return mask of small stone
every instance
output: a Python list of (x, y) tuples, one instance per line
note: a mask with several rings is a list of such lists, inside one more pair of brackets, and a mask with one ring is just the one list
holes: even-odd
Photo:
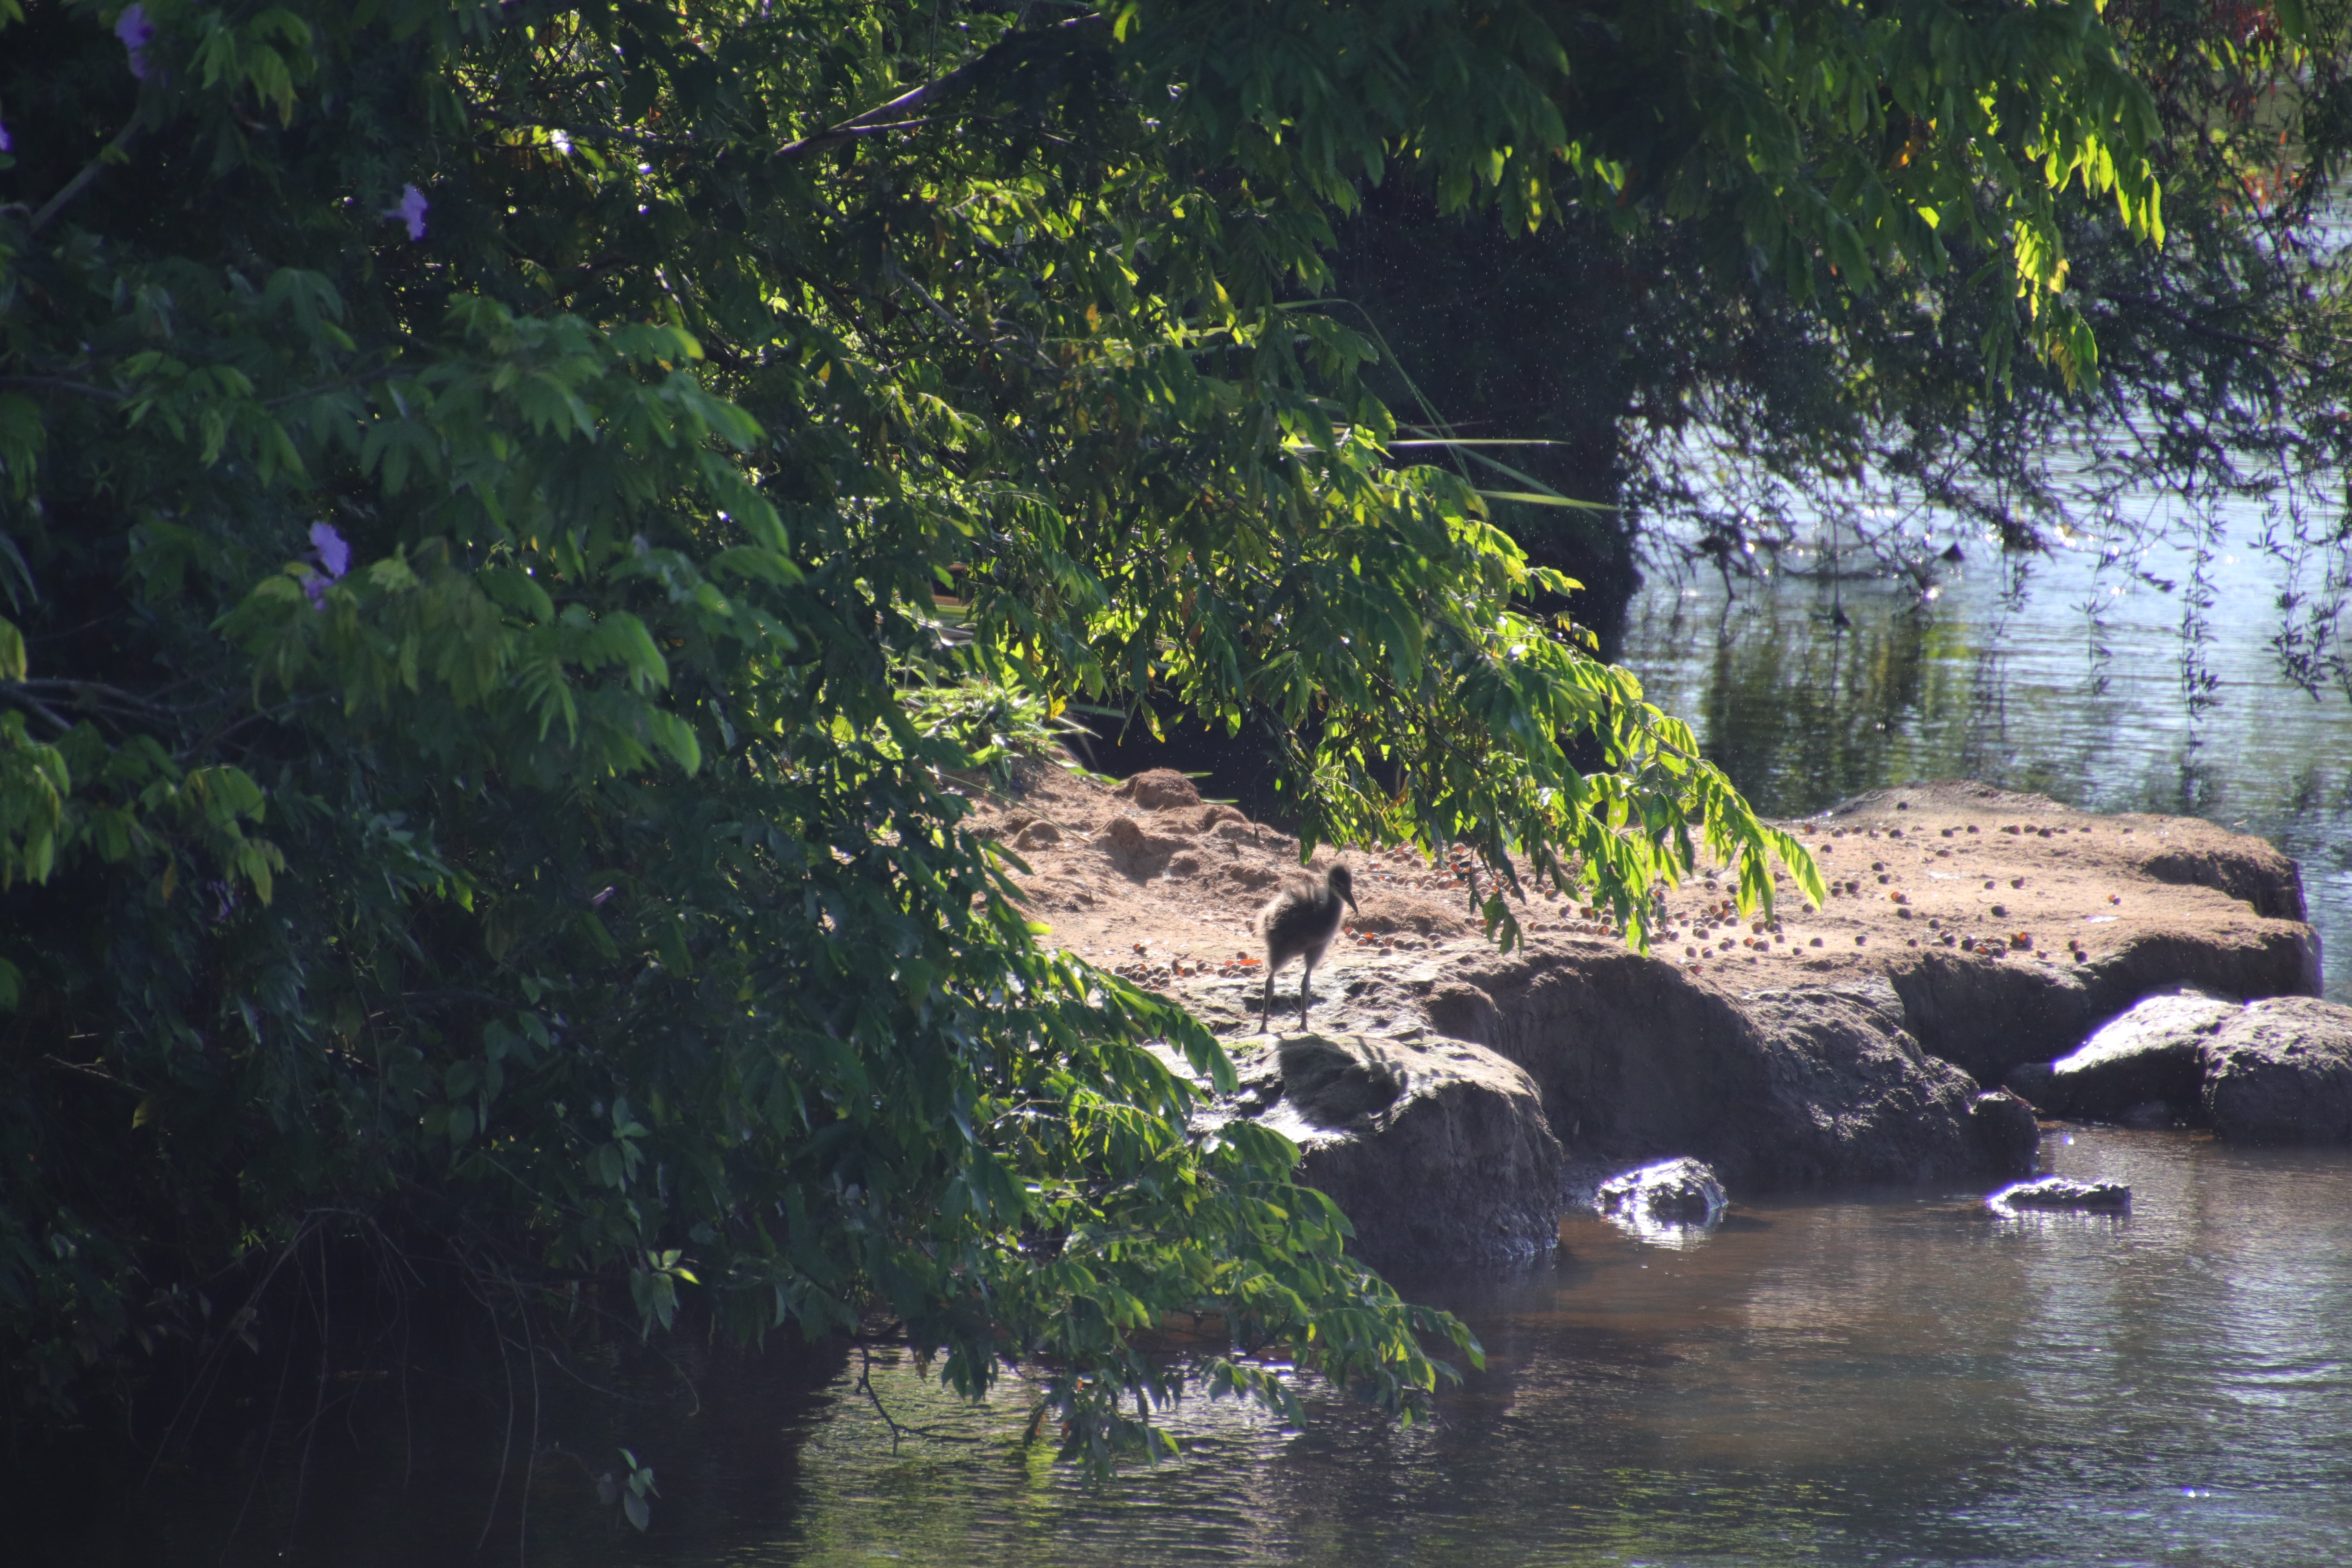
[(2129, 1207), (2132, 1190), (2125, 1184), (2108, 1182), (2084, 1183), (2060, 1176), (2046, 1176), (2035, 1181), (2019, 1183), (1990, 1194), (1985, 1202), (1996, 1211), (2024, 1209), (2090, 1209), (2114, 1211)]
[(1662, 1162), (1617, 1175), (1601, 1184), (1595, 1195), (1595, 1206), (1601, 1215), (1640, 1232), (1710, 1226), (1721, 1217), (1728, 1201), (1713, 1170), (1701, 1162), (1685, 1158)]

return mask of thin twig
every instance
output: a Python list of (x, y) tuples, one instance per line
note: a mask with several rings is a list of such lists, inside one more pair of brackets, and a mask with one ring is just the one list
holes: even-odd
[(977, 1439), (929, 1428), (902, 1424), (890, 1415), (870, 1381), (872, 1368), (868, 1345), (862, 1340), (855, 1342), (861, 1359), (861, 1372), (855, 1386), (864, 1392), (891, 1433), (894, 1457), (898, 1452), (901, 1435), (914, 1436), (940, 1442), (973, 1442)]
[(306, 1488), (309, 1461), (315, 1445), (318, 1426), (325, 1412), (331, 1356), (331, 1262), (327, 1254), (324, 1230), (317, 1233), (320, 1267), (317, 1311), (321, 1340), (320, 1363), (312, 1417), (305, 1427), (303, 1447), (298, 1467), (293, 1500), (289, 1511), (288, 1534), (284, 1555), (293, 1556), (302, 1496)]
[(526, 1472), (520, 1494), (518, 1525), (518, 1562), (520, 1568), (527, 1568), (527, 1541), (528, 1513), (539, 1448), (541, 1416), (541, 1387), (537, 1373), (537, 1350), (530, 1325), (529, 1304), (523, 1298), (520, 1288), (509, 1276), (509, 1284), (515, 1296), (526, 1340), (527, 1361), (530, 1368), (532, 1397), (532, 1417), (530, 1444), (527, 1451)]
[(511, 1364), (508, 1352), (509, 1342), (502, 1327), (498, 1323), (495, 1304), (486, 1300), (485, 1304), (501, 1355), (501, 1366), (507, 1387), (507, 1416), (499, 1469), (482, 1529), (478, 1538), (475, 1550), (478, 1554), (494, 1524), (497, 1506), (501, 1496), (510, 1454), (515, 1405)]
[(894, 1458), (898, 1454), (901, 1433), (913, 1430), (901, 1426), (888, 1412), (870, 1382), (872, 1369), (869, 1350), (861, 1342), (858, 1347), (861, 1362), (861, 1371), (856, 1385), (867, 1396), (877, 1415), (884, 1420), (892, 1438)]
[(36, 235), (67, 205), (87, 188), (110, 156), (118, 155), (126, 149), (137, 132), (139, 121), (133, 119), (77, 174), (32, 216), (28, 231)]

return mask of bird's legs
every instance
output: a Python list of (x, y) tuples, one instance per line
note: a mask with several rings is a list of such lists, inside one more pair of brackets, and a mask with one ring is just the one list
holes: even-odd
[(1309, 1003), (1309, 991), (1314, 958), (1310, 954), (1305, 958), (1305, 966), (1302, 975), (1301, 996), (1301, 1033), (1307, 1032), (1307, 1020)]
[(1273, 967), (1269, 964), (1263, 1001), (1261, 1032), (1270, 1034), (1270, 1014), (1275, 977)]

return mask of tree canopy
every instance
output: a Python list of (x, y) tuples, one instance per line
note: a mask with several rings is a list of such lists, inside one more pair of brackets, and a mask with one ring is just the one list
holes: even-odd
[[(2095, 544), (2124, 576), (2161, 535), (2208, 567), (2224, 549), (2266, 549), (2282, 558), (2279, 647), (2290, 676), (2310, 686), (2352, 680), (2337, 639), (2352, 563), (2337, 520), (2347, 489), (2337, 188), (2352, 130), (2352, 34), (2335, 8), (2115, 1), (2103, 18), (2155, 116), (2147, 153), (2163, 184), (2164, 244), (2147, 244), (2078, 181), (2052, 207), (2067, 258), (2063, 300), (2096, 329), (2097, 365), (2011, 352), (2034, 325), (2010, 264), (1985, 231), (1950, 238), (1946, 268), (1892, 268), (1863, 289), (1793, 287), (1766, 270), (1714, 265), (1705, 227), (1658, 210), (1576, 206), (1533, 235), (1490, 216), (1465, 225), (1420, 191), (1391, 184), (1339, 227), (1335, 289), (1376, 319), (1396, 358), (1370, 374), (1391, 399), (1423, 397), (1459, 431), (1548, 439), (1513, 460), (1568, 494), (1618, 503), (1605, 517), (1500, 506), (1496, 518), (1540, 559), (1622, 596), (1637, 563), (1675, 572), (1697, 563), (1769, 572), (1779, 546), (1815, 542), (1835, 522), (1851, 561), (1917, 573), (1954, 537), (1997, 539), (2008, 568), (2027, 574), (2045, 543)], [(2224, 510), (2269, 519), (2231, 532)]]
[[(266, 1331), (274, 1265), (330, 1233), (436, 1247), (528, 1311), (594, 1296), (651, 1331), (692, 1296), (730, 1333), (835, 1331), (879, 1310), (971, 1393), (1009, 1359), (1041, 1356), (1066, 1451), (1098, 1459), (1139, 1437), (1179, 1378), (1138, 1333), (1196, 1308), (1409, 1415), (1441, 1373), (1420, 1336), (1465, 1338), (1348, 1258), (1343, 1217), (1289, 1177), (1296, 1152), (1269, 1132), (1189, 1131), (1192, 1092), (1148, 1047), (1172, 1044), (1210, 1083), (1231, 1081), (1218, 1044), (1171, 1004), (1049, 949), (1013, 898), (1001, 850), (964, 831), (971, 752), (908, 720), (909, 688), (953, 679), (1273, 729), (1307, 842), (1455, 844), (1610, 904), (1641, 942), (1653, 890), (1706, 852), (1739, 861), (1743, 901), (1769, 900), (1775, 857), (1817, 898), (1812, 868), (1572, 624), (1530, 608), (1572, 588), (1493, 526), (1496, 496), (1553, 500), (1477, 447), (1411, 447), (1366, 377), (1376, 344), (1323, 295), (1336, 223), (1383, 180), (1515, 223), (1685, 224), (1705, 265), (1829, 299), (1981, 253), (2021, 302), (1984, 341), (2083, 374), (2097, 347), (2068, 291), (2064, 192), (2089, 193), (2140, 241), (2160, 231), (2152, 104), (2091, 4), (1135, 3), (1073, 13), (851, 0), (0, 5), (0, 1352), (28, 1397), (55, 1408), (140, 1377), (163, 1347)], [(1211, 1358), (1210, 1385), (1287, 1401), (1258, 1361)]]

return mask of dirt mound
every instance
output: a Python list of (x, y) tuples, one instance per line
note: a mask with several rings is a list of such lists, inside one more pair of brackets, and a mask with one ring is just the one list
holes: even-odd
[[(2186, 981), (2242, 997), (2317, 992), (2318, 960), (2294, 863), (2264, 842), (2189, 818), (2082, 815), (2042, 797), (1961, 782), (1876, 791), (1790, 826), (1812, 849), (1832, 892), (1823, 908), (1811, 910), (1782, 875), (1773, 918), (1740, 919), (1731, 905), (1731, 884), (1710, 867), (1666, 896), (1667, 928), (1649, 956), (1705, 988), (1735, 996), (1763, 988), (1890, 981), (1903, 998), (1905, 1026), (1928, 1047), (1993, 1085), (2011, 1065), (2061, 1057), (2147, 993)], [(978, 823), (1026, 863), (1015, 879), (1055, 944), (1151, 985), (1259, 967), (1254, 916), (1279, 880), (1300, 868), (1297, 840), (1200, 795), (1184, 775), (1156, 769), (1110, 789), (1045, 763), (1023, 764), (1011, 788), (982, 795)], [(1490, 958), (1475, 908), (1481, 885), (1465, 858), (1438, 862), (1402, 849), (1315, 853), (1312, 868), (1346, 859), (1360, 902), (1321, 973), (1337, 984), (1351, 952), (1444, 952)], [(1538, 895), (1517, 910), (1531, 957), (1623, 952), (1622, 936), (1590, 910)]]

